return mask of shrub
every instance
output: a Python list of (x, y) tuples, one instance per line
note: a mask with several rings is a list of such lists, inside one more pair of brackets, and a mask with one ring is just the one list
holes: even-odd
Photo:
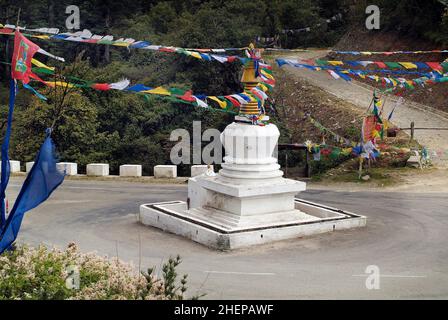
[[(16, 247), (15, 250), (5, 252), (0, 257), (0, 299), (60, 300), (64, 299), (87, 300), (152, 300), (156, 299), (183, 300), (187, 287), (187, 275), (183, 276), (178, 285), (176, 268), (181, 262), (180, 256), (174, 259), (170, 258), (162, 267), (162, 278), (157, 278), (153, 273), (154, 268), (142, 273), (136, 272), (133, 265), (119, 260), (100, 256), (94, 253), (80, 253), (75, 244), (70, 244), (65, 250), (49, 249), (43, 246), (36, 248), (24, 246)], [(66, 280), (71, 266), (76, 266), (79, 273), (79, 288), (73, 289), (66, 285)]]

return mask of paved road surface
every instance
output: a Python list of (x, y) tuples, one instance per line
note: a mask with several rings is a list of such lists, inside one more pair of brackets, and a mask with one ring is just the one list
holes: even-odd
[[(312, 190), (302, 193), (300, 197), (363, 214), (368, 216), (368, 226), (362, 229), (336, 232), (303, 239), (298, 239), (232, 252), (215, 252), (185, 239), (137, 224), (136, 215), (140, 204), (152, 202), (186, 198), (187, 190), (183, 185), (158, 185), (118, 182), (73, 181), (67, 180), (45, 204), (27, 214), (18, 240), (36, 245), (40, 243), (62, 247), (71, 241), (76, 241), (83, 251), (94, 251), (111, 256), (118, 255), (121, 259), (139, 264), (139, 237), (141, 241), (142, 266), (158, 266), (171, 255), (181, 254), (184, 260), (180, 272), (189, 274), (191, 293), (201, 292), (207, 294), (206, 298), (245, 299), (253, 298), (266, 299), (334, 299), (361, 298), (385, 299), (398, 298), (448, 298), (448, 201), (446, 193), (337, 192), (318, 190)], [(366, 290), (364, 269), (369, 265), (378, 265), (383, 276), (380, 283), (381, 290)], [(12, 178), (8, 192), (11, 205), (18, 191), (22, 178)]]
[[(326, 72), (318, 72), (305, 69), (301, 69), (289, 66), (284, 66), (291, 74), (304, 79), (330, 93), (357, 106), (363, 110), (367, 110), (372, 98), (374, 88), (367, 85), (361, 85), (358, 81), (354, 80), (347, 82), (341, 79), (337, 80), (333, 78)], [(416, 127), (427, 128), (432, 128), (436, 127), (443, 128), (448, 128), (448, 119), (438, 114), (425, 110), (415, 108), (413, 103), (405, 100), (403, 104), (396, 108), (392, 121), (399, 127), (404, 128), (409, 128), (412, 121), (414, 121)], [(448, 131), (415, 130), (415, 137), (417, 141), (431, 150), (448, 150)], [(325, 56), (325, 51), (310, 52), (297, 53), (295, 56), (284, 56), (291, 59), (313, 59)], [(395, 104), (396, 97), (392, 96), (386, 100), (385, 109), (385, 113), (389, 114)], [(448, 166), (448, 154), (444, 154), (436, 159), (439, 164), (443, 166)]]

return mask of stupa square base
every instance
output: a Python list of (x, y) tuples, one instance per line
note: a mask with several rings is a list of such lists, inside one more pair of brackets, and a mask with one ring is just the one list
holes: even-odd
[(256, 215), (251, 216), (250, 220), (242, 221), (242, 217), (232, 215), (227, 212), (205, 207), (188, 210), (186, 202), (179, 201), (145, 204), (140, 206), (139, 221), (145, 225), (155, 227), (164, 231), (182, 236), (211, 248), (222, 250), (228, 250), (269, 243), (277, 241), (296, 238), (329, 232), (366, 226), (366, 217), (299, 199), (295, 199), (295, 210), (283, 212), (281, 216), (276, 215), (277, 219), (266, 219), (266, 213), (256, 220)]

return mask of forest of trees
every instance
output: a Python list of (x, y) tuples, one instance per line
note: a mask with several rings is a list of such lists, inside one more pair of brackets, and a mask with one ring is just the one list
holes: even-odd
[[(232, 0), (112, 1), (0, 0), (0, 23), (15, 24), (19, 7), (21, 25), (32, 28), (55, 27), (65, 31), (66, 5), (79, 5), (81, 16), (81, 28), (103, 35), (107, 34), (150, 41), (155, 44), (189, 47), (246, 47), (256, 36), (269, 37), (280, 35), (280, 45), (289, 48), (312, 46), (331, 46), (350, 28), (364, 26), (363, 0)], [(202, 120), (202, 130), (212, 127), (223, 129), (232, 119), (229, 115), (196, 109), (191, 106), (154, 98), (146, 99), (132, 94), (83, 90), (71, 92), (63, 102), (48, 88), (38, 87), (48, 98), (47, 102), (40, 101), (25, 90), (20, 90), (16, 105), (10, 158), (31, 162), (43, 138), (45, 129), (54, 123), (54, 138), (62, 160), (78, 162), (82, 166), (90, 162), (110, 162), (112, 172), (116, 172), (121, 163), (143, 163), (145, 173), (150, 173), (153, 165), (169, 162), (169, 133), (176, 128), (191, 129), (193, 120)], [(239, 81), (241, 64), (236, 63), (223, 65), (217, 62), (205, 62), (175, 54), (151, 52), (106, 46), (39, 40), (35, 40), (45, 50), (66, 58), (66, 64), (42, 59), (55, 67), (63, 74), (77, 76), (97, 82), (113, 82), (124, 78), (150, 86), (175, 86), (201, 93), (223, 95), (241, 90)], [(440, 1), (396, 0), (377, 0), (382, 9), (384, 31), (392, 30), (428, 39), (437, 43), (448, 43), (448, 17)], [(9, 70), (7, 64), (0, 64), (0, 129), (4, 132), (7, 112)], [(0, 35), (0, 61), (10, 62), (12, 51), (12, 38)], [(311, 32), (288, 35), (281, 34), (281, 30), (315, 26), (320, 23), (320, 27), (312, 28)], [(329, 25), (323, 22), (338, 13), (343, 13), (343, 18)]]

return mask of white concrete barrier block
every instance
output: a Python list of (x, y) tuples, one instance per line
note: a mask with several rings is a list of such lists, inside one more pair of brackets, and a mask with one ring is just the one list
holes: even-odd
[(77, 175), (77, 163), (63, 162), (59, 162), (61, 163), (57, 163), (57, 169), (62, 172), (65, 172), (65, 174), (70, 176), (75, 175)]
[(154, 167), (154, 177), (157, 178), (176, 178), (177, 176), (177, 166), (175, 165), (158, 165)]
[(109, 174), (109, 164), (106, 164), (96, 163), (94, 164), (88, 164), (86, 167), (86, 172), (87, 176), (108, 176)]
[[(191, 177), (195, 177), (196, 176), (201, 175), (207, 172), (208, 168), (208, 165), (194, 165), (192, 166), (191, 167)], [(214, 170), (212, 164), (210, 167), (211, 170)]]
[(20, 172), (21, 170), (20, 165), (20, 161), (10, 160), (10, 172), (12, 173), (16, 172)]
[[(10, 163), (10, 173), (20, 172), (20, 161), (11, 160), (9, 161)], [(1, 171), (1, 160), (0, 162), (0, 173)]]
[(132, 165), (126, 164), (128, 165), (121, 165), (119, 168), (119, 175), (125, 177), (141, 177), (142, 175), (142, 166), (140, 165)]
[(26, 162), (25, 167), (26, 167), (26, 171), (28, 174), (31, 170), (34, 164), (34, 162)]

